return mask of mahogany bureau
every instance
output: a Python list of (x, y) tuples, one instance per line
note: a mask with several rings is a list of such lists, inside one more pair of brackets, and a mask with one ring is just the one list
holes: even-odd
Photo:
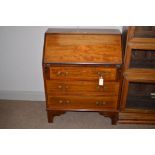
[(120, 32), (118, 30), (114, 30), (76, 29), (49, 29), (45, 34), (44, 46), (43, 61), (43, 68), (44, 82), (46, 98), (46, 105), (48, 118), (48, 122), (53, 122), (53, 118), (64, 113), (68, 111), (91, 111), (98, 112), (102, 115), (111, 118), (112, 124), (116, 124), (118, 119), (118, 105), (120, 97), (120, 93), (121, 78), (120, 73), (122, 61), (121, 36)]

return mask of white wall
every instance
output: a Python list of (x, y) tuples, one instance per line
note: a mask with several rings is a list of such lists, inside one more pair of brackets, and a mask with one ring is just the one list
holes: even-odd
[[(8, 99), (31, 100), (44, 100), (44, 90), (42, 72), (42, 56), (43, 46), (44, 34), (48, 27), (0, 27), (0, 99)], [(120, 29), (121, 31), (121, 27), (117, 27), (113, 26), (114, 27), (96, 27), (99, 28), (111, 28)]]

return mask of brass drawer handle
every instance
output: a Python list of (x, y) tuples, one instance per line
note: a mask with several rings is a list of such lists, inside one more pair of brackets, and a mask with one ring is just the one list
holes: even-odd
[(103, 88), (103, 90), (107, 90), (108, 88), (109, 87), (101, 86), (98, 85), (97, 87), (98, 91), (100, 88)]
[(59, 100), (60, 105), (61, 104), (64, 103), (65, 105), (65, 103), (69, 104), (70, 102), (70, 100), (62, 101), (64, 100)]
[(97, 100), (96, 105), (99, 105), (99, 102)]
[(70, 87), (68, 85), (64, 86), (66, 85), (62, 86), (64, 85), (58, 85), (59, 90), (60, 89), (64, 89), (62, 88), (67, 89)]
[(107, 103), (103, 101), (97, 101), (96, 104), (97, 106), (106, 105)]
[(58, 75), (60, 76), (62, 73), (61, 71), (58, 71), (57, 74)]
[(59, 76), (67, 76), (68, 74), (68, 72), (64, 72), (58, 71), (57, 74)]
[(66, 103), (69, 104), (71, 102), (68, 100), (66, 100)]
[(102, 105), (106, 105), (106, 102), (102, 102)]
[(100, 86), (97, 86), (97, 89), (100, 89)]
[(61, 89), (62, 89), (62, 85), (59, 85), (58, 88)]
[(98, 72), (96, 73), (100, 76), (106, 75), (104, 74), (108, 74), (110, 73), (104, 71), (102, 72)]
[(63, 103), (63, 100), (59, 100), (59, 103)]

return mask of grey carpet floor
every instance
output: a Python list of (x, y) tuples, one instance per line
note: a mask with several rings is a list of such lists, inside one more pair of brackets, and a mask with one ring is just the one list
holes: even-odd
[(110, 119), (102, 116), (95, 112), (68, 112), (60, 116), (56, 116), (54, 119), (54, 123), (51, 123), (53, 124), (47, 122), (47, 117), (45, 107), (45, 102), (29, 101), (14, 101), (0, 100), (0, 128), (3, 129), (154, 129), (155, 125), (143, 125), (125, 124), (111, 125), (111, 123)]

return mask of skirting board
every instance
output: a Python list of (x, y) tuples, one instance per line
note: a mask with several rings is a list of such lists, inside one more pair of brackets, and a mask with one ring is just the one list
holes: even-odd
[(0, 100), (20, 100), (35, 101), (45, 101), (45, 97), (44, 92), (32, 91), (0, 91)]

